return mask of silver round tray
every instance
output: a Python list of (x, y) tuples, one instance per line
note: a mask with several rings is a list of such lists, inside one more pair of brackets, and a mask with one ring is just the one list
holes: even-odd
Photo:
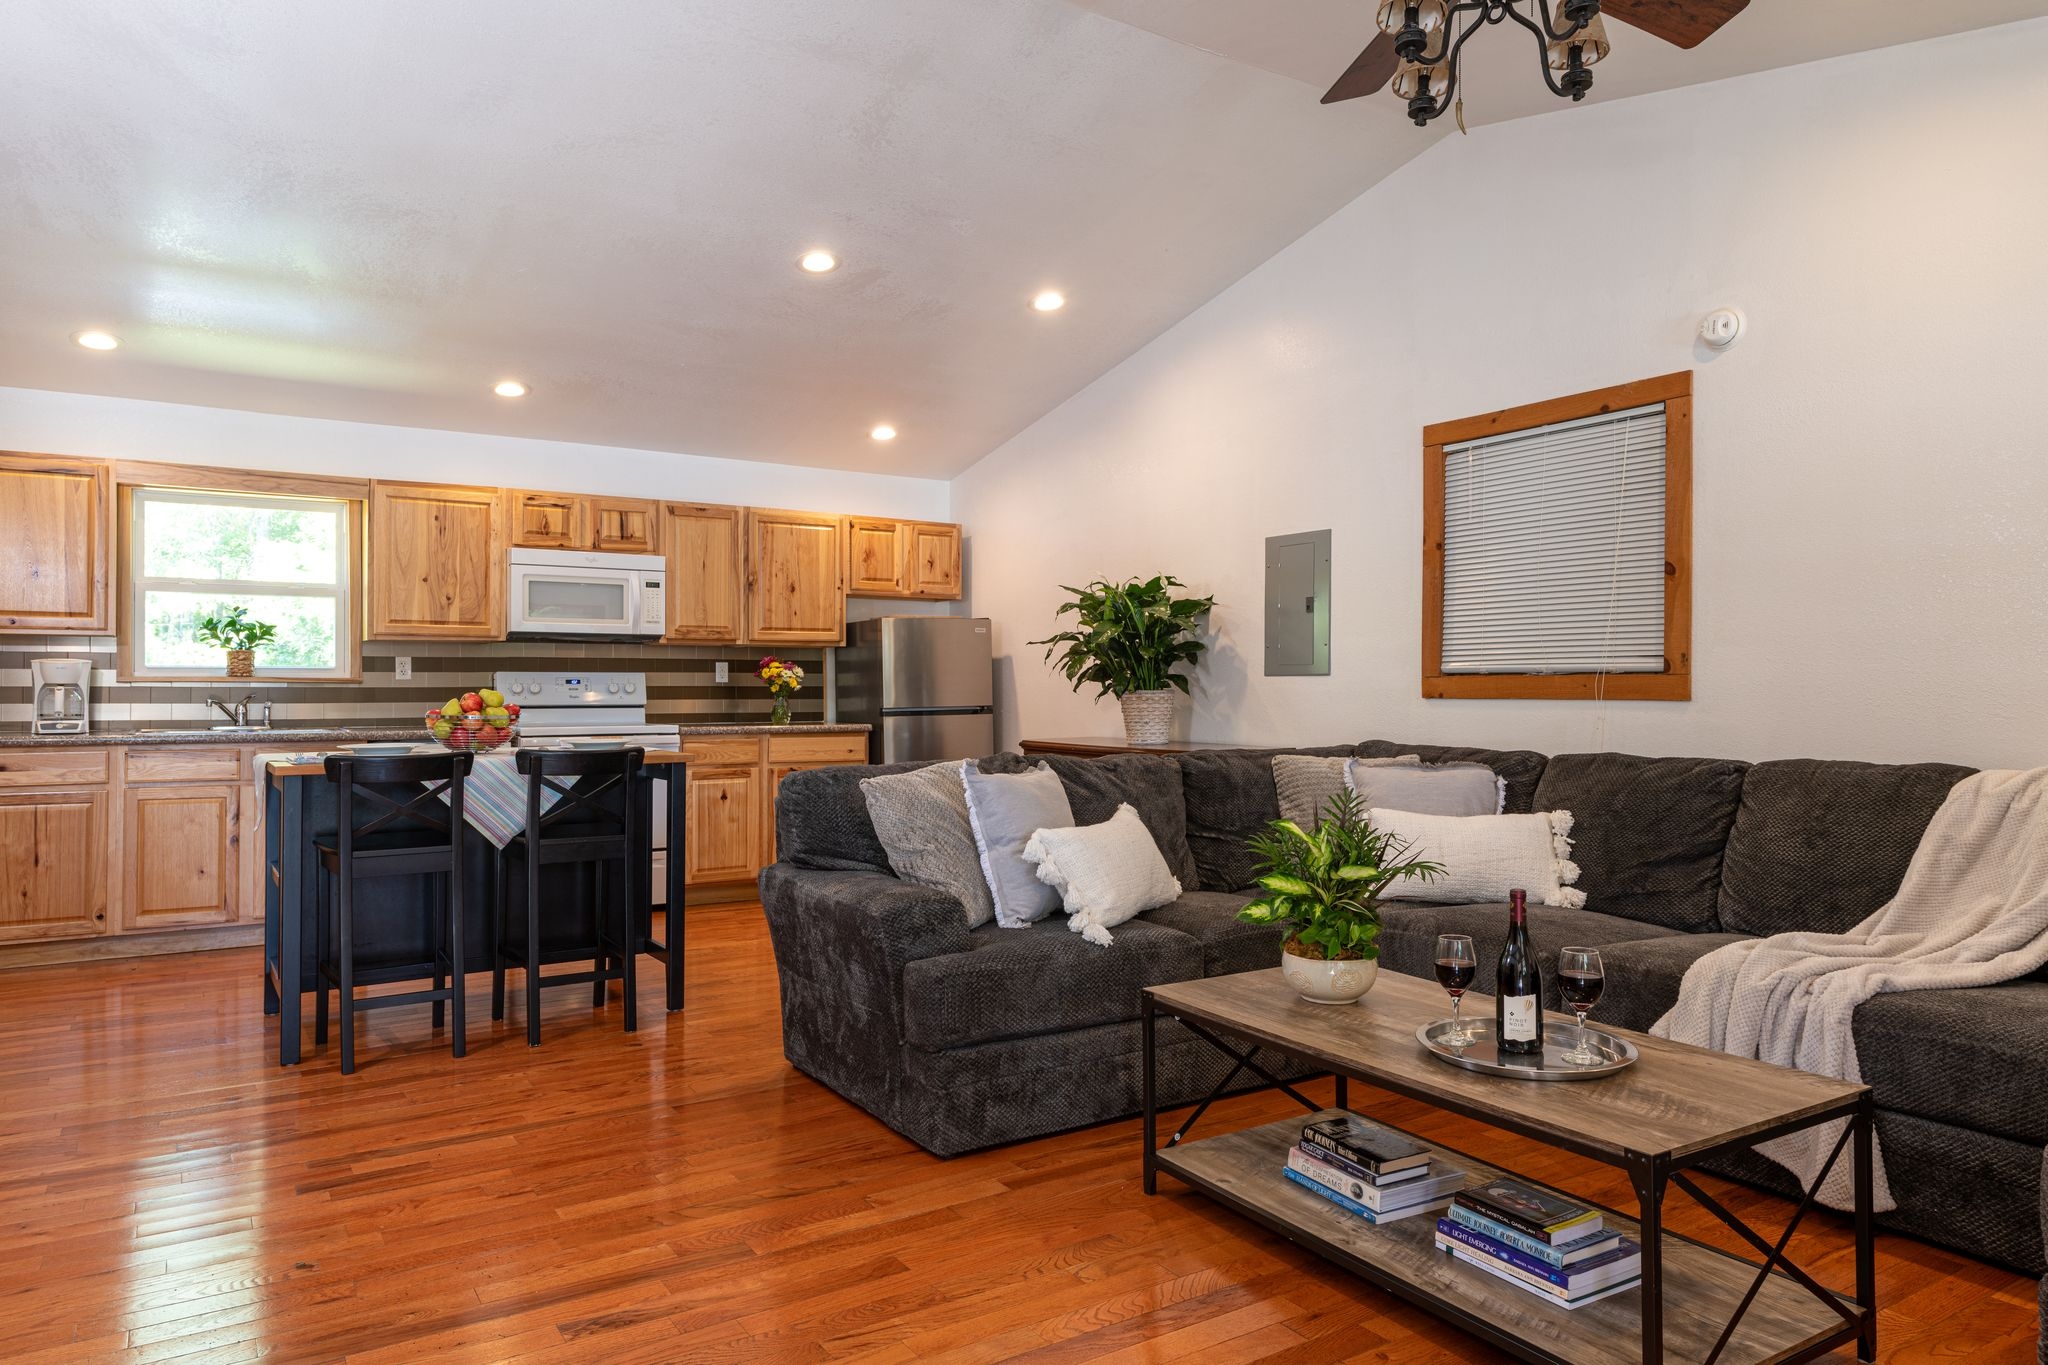
[[(1594, 1028), (1545, 1021), (1543, 1057), (1504, 1055), (1498, 1051), (1495, 1020), (1488, 1018), (1466, 1020), (1464, 1027), (1473, 1040), (1460, 1048), (1443, 1041), (1453, 1028), (1448, 1018), (1419, 1027), (1416, 1036), (1426, 1050), (1447, 1063), (1466, 1069), (1532, 1081), (1578, 1081), (1594, 1079), (1621, 1071), (1637, 1061), (1638, 1050), (1624, 1039)], [(1594, 1065), (1565, 1062), (1564, 1055), (1576, 1047), (1582, 1035), (1592, 1051), (1603, 1059)]]

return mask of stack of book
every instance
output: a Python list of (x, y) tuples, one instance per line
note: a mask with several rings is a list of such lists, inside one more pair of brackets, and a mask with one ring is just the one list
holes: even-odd
[(1640, 1282), (1640, 1244), (1606, 1228), (1602, 1214), (1595, 1208), (1512, 1179), (1498, 1178), (1458, 1191), (1446, 1215), (1436, 1222), (1436, 1246), (1459, 1259), (1557, 1305), (1572, 1309), (1627, 1290)]
[(1463, 1186), (1467, 1173), (1433, 1161), (1430, 1151), (1387, 1128), (1352, 1114), (1315, 1120), (1304, 1126), (1299, 1144), (1289, 1151), (1284, 1176), (1293, 1182), (1370, 1223), (1384, 1223), (1446, 1208), (1448, 1196)]

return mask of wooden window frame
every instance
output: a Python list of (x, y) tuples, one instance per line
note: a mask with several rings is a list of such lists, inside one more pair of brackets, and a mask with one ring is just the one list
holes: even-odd
[[(114, 472), (117, 487), (117, 682), (138, 684), (253, 683), (345, 684), (362, 682), (363, 605), (367, 480), (132, 461), (115, 461)], [(136, 632), (136, 578), (133, 561), (134, 494), (139, 488), (330, 500), (343, 502), (346, 561), (337, 644), (336, 671), (262, 671), (253, 679), (229, 678), (222, 674), (153, 670), (138, 672), (140, 653)]]
[[(1692, 371), (1685, 371), (1424, 427), (1423, 440), (1423, 580), (1421, 690), (1425, 699), (1498, 699), (1690, 701), (1691, 697), (1692, 534)], [(1662, 673), (1443, 674), (1445, 446), (1659, 402), (1665, 405), (1666, 437), (1664, 645), (1665, 669)]]

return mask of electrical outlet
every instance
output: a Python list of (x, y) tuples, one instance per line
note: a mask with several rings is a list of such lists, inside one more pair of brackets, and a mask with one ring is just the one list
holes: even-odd
[(725, 684), (730, 682), (729, 665), (726, 661), (717, 661), (714, 666), (714, 681), (718, 684)]
[(397, 656), (394, 661), (394, 675), (396, 681), (408, 681), (412, 679), (412, 660), (410, 656)]

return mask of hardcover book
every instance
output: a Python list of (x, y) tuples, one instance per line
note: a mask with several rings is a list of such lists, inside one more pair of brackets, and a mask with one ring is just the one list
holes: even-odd
[(1622, 1240), (1620, 1234), (1603, 1228), (1574, 1239), (1553, 1244), (1497, 1222), (1454, 1202), (1448, 1211), (1449, 1219), (1501, 1244), (1512, 1247), (1553, 1265), (1567, 1267), (1604, 1254), (1618, 1246)]
[(1356, 1115), (1345, 1114), (1310, 1122), (1303, 1127), (1302, 1140), (1310, 1145), (1333, 1153), (1356, 1165), (1366, 1174), (1381, 1177), (1394, 1172), (1428, 1165), (1430, 1158), (1428, 1150), (1389, 1129)]
[(1574, 1298), (1565, 1296), (1540, 1282), (1534, 1282), (1511, 1267), (1472, 1252), (1458, 1245), (1439, 1245), (1459, 1261), (1516, 1286), (1558, 1307), (1573, 1309), (1632, 1290), (1640, 1285), (1640, 1277)]
[(1428, 1213), (1443, 1208), (1446, 1201), (1441, 1197), (1383, 1213), (1378, 1212), (1357, 1201), (1321, 1185), (1290, 1166), (1281, 1172), (1290, 1181), (1346, 1211), (1374, 1224), (1391, 1222)]
[(1510, 1178), (1498, 1178), (1469, 1187), (1458, 1195), (1456, 1202), (1489, 1218), (1554, 1245), (1603, 1228), (1602, 1215), (1591, 1206)]
[(1324, 1186), (1377, 1212), (1387, 1213), (1430, 1201), (1439, 1201), (1462, 1186), (1467, 1177), (1465, 1172), (1447, 1166), (1424, 1173), (1423, 1178), (1378, 1187), (1326, 1159), (1321, 1149), (1299, 1145), (1288, 1151), (1287, 1166)]
[(1622, 1240), (1614, 1250), (1568, 1269), (1554, 1266), (1533, 1256), (1489, 1239), (1450, 1219), (1440, 1218), (1437, 1224), (1437, 1240), (1440, 1247), (1450, 1242), (1515, 1268), (1527, 1275), (1539, 1278), (1570, 1296), (1580, 1296), (1640, 1275), (1641, 1265), (1640, 1247), (1635, 1242)]

